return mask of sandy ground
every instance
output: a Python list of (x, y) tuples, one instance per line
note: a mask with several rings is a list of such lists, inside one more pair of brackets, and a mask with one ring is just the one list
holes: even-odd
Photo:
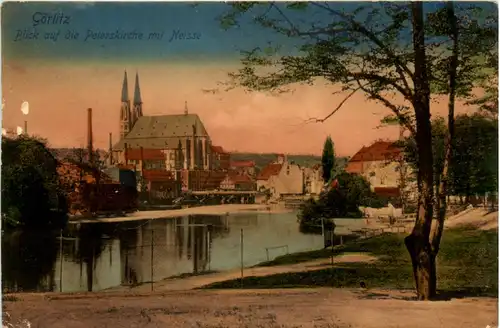
[(479, 229), (484, 230), (498, 229), (498, 211), (490, 212), (484, 209), (480, 208), (475, 208), (466, 210), (448, 218), (445, 222), (445, 227), (450, 228), (457, 227), (465, 225), (470, 225), (474, 226)]
[(113, 297), (97, 293), (85, 296), (65, 295), (51, 297), (47, 295), (35, 294), (21, 294), (18, 300), (4, 303), (5, 309), (14, 323), (24, 319), (30, 322), (31, 326), (43, 328), (140, 327), (256, 328), (345, 328), (349, 327), (376, 328), (421, 328), (461, 327), (465, 328), (497, 326), (497, 299), (483, 298), (454, 299), (450, 301), (432, 302), (417, 302), (411, 300), (413, 293), (372, 290), (338, 289), (323, 288), (319, 289), (261, 290), (257, 291), (241, 290), (229, 290), (225, 291), (203, 290), (184, 292), (171, 292), (130, 295), (126, 297)]
[[(236, 279), (241, 277), (241, 269), (231, 271), (181, 278), (167, 279), (154, 283), (153, 287), (154, 291), (174, 291), (189, 290), (213, 283), (228, 280)], [(253, 276), (265, 276), (275, 274), (290, 272), (300, 272), (312, 270), (318, 270), (324, 268), (331, 267), (331, 259), (318, 259), (320, 260), (309, 261), (295, 264), (265, 267), (244, 268), (244, 277)], [(376, 257), (365, 254), (350, 253), (348, 254), (338, 255), (334, 257), (334, 266), (342, 265), (342, 263), (365, 262), (377, 261)], [(151, 290), (151, 284), (144, 284), (133, 288), (127, 287), (119, 287), (109, 289), (103, 292), (111, 292), (132, 290), (138, 292), (146, 292)]]
[(227, 204), (223, 205), (204, 206), (181, 209), (171, 210), (147, 211), (140, 211), (121, 217), (96, 218), (90, 219), (74, 219), (69, 222), (72, 223), (84, 223), (107, 222), (118, 222), (157, 219), (169, 218), (190, 215), (224, 215), (230, 213), (243, 213), (259, 211), (263, 212), (272, 213), (283, 212), (283, 209), (277, 208), (271, 208), (267, 205), (261, 204)]

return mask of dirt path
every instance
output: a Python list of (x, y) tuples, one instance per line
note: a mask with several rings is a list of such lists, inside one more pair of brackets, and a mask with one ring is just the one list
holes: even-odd
[[(240, 278), (241, 274), (241, 270), (230, 270), (232, 271), (222, 272), (184, 278), (167, 279), (154, 283), (154, 291), (175, 291), (188, 290), (204, 286), (212, 283)], [(244, 268), (244, 276), (265, 276), (275, 274), (290, 272), (300, 272), (312, 270), (317, 270), (331, 266), (331, 259), (321, 259), (317, 260), (294, 264), (265, 267)], [(368, 254), (358, 253), (350, 253), (338, 255), (334, 257), (334, 265), (338, 265), (343, 263), (364, 262), (366, 263), (378, 260), (377, 258)], [(110, 292), (131, 290), (139, 292), (151, 291), (151, 284), (145, 284), (133, 288), (125, 287), (119, 287), (106, 290)]]
[(151, 327), (244, 328), (359, 328), (421, 328), (463, 327), (480, 328), (497, 327), (497, 299), (487, 298), (461, 299), (439, 302), (424, 302), (408, 301), (414, 293), (392, 292), (377, 290), (363, 291), (357, 290), (321, 288), (317, 289), (248, 291), (244, 290), (216, 291), (201, 290), (186, 292), (148, 293), (144, 295), (124, 296), (96, 293), (80, 298), (70, 295), (63, 295), (52, 298), (43, 295), (23, 294), (16, 302), (5, 302), (5, 313), (9, 314), (14, 322), (23, 319), (29, 320), (31, 327), (47, 328), (138, 327), (153, 328)]

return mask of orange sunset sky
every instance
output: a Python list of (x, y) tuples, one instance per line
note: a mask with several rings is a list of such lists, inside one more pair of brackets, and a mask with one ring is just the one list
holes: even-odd
[[(131, 43), (127, 46), (103, 42), (70, 44), (66, 41), (14, 41), (18, 30), (31, 23), (34, 13), (47, 4), (11, 4), (3, 8), (3, 62), (2, 66), (3, 128), (12, 128), (23, 125), (24, 118), (20, 110), (21, 103), (28, 100), (31, 110), (27, 118), (29, 132), (47, 138), (52, 147), (71, 147), (84, 145), (86, 141), (86, 108), (93, 108), (93, 126), (95, 147), (108, 148), (108, 133), (113, 133), (115, 143), (118, 134), (121, 90), (124, 70), (128, 72), (129, 92), (132, 96), (135, 73), (139, 73), (144, 115), (173, 114), (183, 113), (185, 100), (190, 112), (200, 116), (214, 143), (229, 151), (252, 152), (274, 152), (300, 154), (320, 154), (326, 136), (331, 134), (338, 155), (352, 155), (361, 147), (379, 138), (394, 139), (398, 138), (398, 127), (378, 128), (380, 119), (391, 112), (379, 104), (367, 101), (361, 93), (354, 96), (329, 120), (323, 123), (303, 124), (308, 118), (325, 116), (343, 99), (344, 95), (332, 94), (338, 87), (329, 85), (297, 86), (294, 93), (272, 96), (261, 93), (247, 93), (240, 89), (212, 94), (202, 90), (217, 88), (217, 83), (227, 79), (227, 73), (238, 68), (239, 62), (237, 52), (233, 51), (231, 56), (216, 55), (214, 49), (228, 47), (232, 43), (222, 37), (228, 36), (214, 27), (214, 33), (200, 25), (183, 27), (200, 31), (201, 41), (192, 45), (178, 44), (176, 48), (171, 42), (166, 49), (180, 49), (177, 57), (165, 53), (159, 45)], [(60, 10), (71, 15), (76, 28), (87, 29), (93, 9), (104, 15), (105, 8), (96, 4), (88, 8), (74, 7), (44, 7), (44, 11)], [(446, 101), (433, 102), (433, 114), (446, 114)], [(142, 16), (147, 17), (142, 24), (155, 24), (153, 15), (159, 9), (150, 8)], [(106, 12), (118, 21), (127, 13), (124, 9)], [(182, 56), (181, 51), (197, 53), (212, 49), (206, 56), (198, 57)], [(474, 110), (459, 104), (458, 112)], [(157, 58), (140, 58), (154, 52)], [(167, 34), (179, 26), (166, 28)], [(133, 12), (139, 9), (129, 8)]]

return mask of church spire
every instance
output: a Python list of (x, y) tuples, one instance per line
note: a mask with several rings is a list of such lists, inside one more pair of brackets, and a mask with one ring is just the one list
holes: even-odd
[(128, 90), (128, 86), (127, 73), (125, 69), (124, 76), (122, 87), (122, 97), (121, 101), (123, 102), (127, 102), (129, 101)]
[(128, 134), (131, 129), (131, 116), (132, 116), (128, 91), (128, 84), (127, 73), (125, 70), (124, 77), (122, 87), (121, 105), (120, 112), (120, 138), (124, 138)]
[(135, 82), (134, 97), (134, 104), (141, 104), (142, 102), (139, 83), (139, 77), (137, 72), (136, 74)]

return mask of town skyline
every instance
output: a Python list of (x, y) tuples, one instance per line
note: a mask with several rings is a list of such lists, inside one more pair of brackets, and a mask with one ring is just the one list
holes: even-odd
[[(331, 118), (323, 123), (306, 123), (309, 118), (321, 118), (327, 115), (330, 107), (329, 102), (336, 106), (342, 99), (342, 95), (330, 95), (331, 86), (299, 87), (294, 94), (287, 94), (277, 97), (259, 93), (246, 93), (242, 90), (214, 93), (209, 91), (218, 87), (215, 80), (203, 80), (203, 75), (212, 76), (218, 72), (218, 67), (199, 67), (197, 71), (188, 67), (163, 67), (165, 77), (171, 76), (170, 81), (153, 75), (162, 69), (158, 66), (137, 71), (139, 75), (145, 115), (183, 114), (186, 100), (189, 113), (199, 115), (214, 141), (228, 151), (262, 153), (321, 154), (323, 142), (329, 134), (333, 138), (338, 156), (351, 156), (360, 148), (378, 139), (396, 140), (399, 135), (399, 128), (394, 126), (379, 128), (381, 119), (390, 113), (386, 108), (372, 101), (368, 102), (360, 95), (353, 96), (348, 103)], [(21, 103), (27, 100), (30, 104), (30, 113), (27, 117), (29, 133), (46, 138), (53, 147), (77, 147), (86, 144), (86, 108), (94, 108), (94, 140), (96, 148), (107, 149), (111, 132), (115, 143), (118, 139), (118, 129), (121, 82), (125, 70), (120, 67), (100, 68), (97, 76), (86, 68), (60, 69), (10, 65), (6, 64), (3, 70), (5, 85), (10, 90), (24, 90), (22, 94), (13, 92), (4, 94), (5, 105), (3, 114), (4, 128), (14, 128), (18, 125), (23, 126), (24, 117), (20, 110)], [(80, 84), (86, 87), (75, 90), (70, 86), (58, 85), (57, 79), (73, 75), (87, 76)], [(443, 115), (446, 111), (446, 102), (434, 103), (433, 113)], [(199, 83), (182, 84), (175, 86), (186, 72)], [(458, 105), (458, 113), (472, 111), (473, 107)], [(39, 89), (42, 77), (47, 83), (47, 88)], [(70, 96), (62, 98), (56, 98), (60, 91)], [(128, 68), (129, 74), (135, 75), (136, 70)], [(87, 94), (95, 96), (94, 102)], [(94, 84), (97, 79), (104, 83)], [(156, 85), (160, 79), (163, 85)], [(218, 73), (224, 79), (224, 73)]]

